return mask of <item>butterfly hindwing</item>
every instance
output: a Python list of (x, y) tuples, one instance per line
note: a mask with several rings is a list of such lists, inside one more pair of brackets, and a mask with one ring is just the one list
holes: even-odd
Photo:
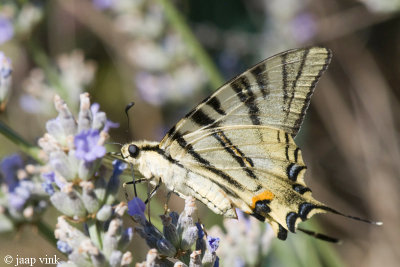
[[(323, 205), (312, 198), (311, 191), (305, 184), (303, 179), (306, 168), (302, 158), (300, 149), (296, 146), (291, 136), (283, 131), (264, 126), (229, 126), (200, 130), (179, 138), (172, 143), (169, 148), (170, 155), (199, 177), (203, 177), (225, 191), (233, 206), (237, 207), (261, 220), (268, 220), (271, 224), (276, 223), (276, 234), (283, 233), (286, 229), (294, 232), (299, 222), (308, 218), (316, 212), (323, 212), (323, 209), (316, 209)], [(304, 203), (308, 203), (313, 206), (313, 211), (303, 211), (300, 215), (301, 208)], [(184, 183), (193, 183), (190, 178)]]

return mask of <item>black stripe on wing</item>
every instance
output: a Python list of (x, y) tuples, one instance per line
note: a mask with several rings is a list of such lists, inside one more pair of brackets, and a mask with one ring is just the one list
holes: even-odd
[[(307, 57), (307, 56), (309, 53), (310, 49), (308, 48), (309, 49), (305, 49), (301, 60), (300, 66), (295, 79), (293, 82), (292, 86), (291, 95), (288, 105), (288, 111), (292, 110), (291, 109), (292, 102), (295, 94), (295, 89), (297, 85), (298, 80), (299, 80), (303, 73), (303, 71)], [(288, 118), (289, 112), (287, 112), (286, 115), (285, 120)]]
[(268, 72), (266, 72), (266, 65), (264, 64), (259, 64), (249, 71), (251, 72), (251, 73), (254, 77), (261, 92), (264, 99), (270, 94), (270, 92), (268, 88), (268, 81), (269, 77), (268, 76)]
[(249, 113), (250, 118), (253, 124), (256, 125), (260, 125), (261, 123), (259, 117), (259, 112), (260, 112), (256, 102), (256, 96), (252, 90), (250, 84), (249, 80), (246, 76), (242, 76), (240, 77), (239, 77), (230, 84), (233, 90), (236, 92), (239, 99), (242, 102), (247, 106)]
[(240, 190), (244, 190), (244, 187), (229, 175), (226, 173), (216, 168), (210, 162), (195, 151), (191, 144), (188, 144), (185, 140), (180, 134), (178, 131), (176, 134), (175, 132), (175, 139), (181, 147), (181, 148), (185, 150), (199, 163), (205, 168), (210, 171), (217, 175), (228, 182), (230, 184), (234, 186), (238, 189)]
[[(254, 173), (251, 168), (255, 166), (251, 158), (248, 157), (234, 144), (232, 142), (226, 135), (223, 130), (216, 130), (212, 135), (220, 144), (231, 157), (242, 167), (243, 167), (248, 176), (253, 179), (258, 179)], [(198, 110), (192, 115), (191, 120), (200, 126), (206, 126), (214, 128), (219, 124), (216, 122), (201, 110)]]
[(283, 97), (283, 104), (284, 102), (283, 108), (283, 112), (284, 110), (287, 114), (289, 112), (286, 108), (286, 104), (288, 97), (288, 83), (287, 78), (288, 80), (287, 62), (287, 58), (288, 54), (286, 53), (281, 56), (282, 71), (282, 75)]
[(300, 128), (301, 125), (308, 107), (310, 102), (311, 97), (313, 93), (317, 83), (319, 79), (326, 69), (327, 69), (332, 57), (332, 52), (328, 49), (326, 49), (326, 53), (327, 53), (324, 65), (323, 66), (315, 77), (311, 85), (309, 92), (308, 92), (304, 101), (304, 104), (301, 110), (300, 114), (293, 127), (293, 132), (292, 136), (295, 136)]

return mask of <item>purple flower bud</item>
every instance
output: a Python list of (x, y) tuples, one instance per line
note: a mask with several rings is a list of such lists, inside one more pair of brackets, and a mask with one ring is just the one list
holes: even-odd
[(219, 246), (220, 238), (215, 237), (217, 238), (215, 238), (210, 236), (207, 237), (208, 246), (212, 253), (215, 253)]
[[(101, 130), (106, 125), (107, 121), (107, 117), (105, 113), (100, 111), (95, 111), (97, 112), (93, 112), (92, 126), (90, 127), (93, 129)], [(94, 110), (98, 110), (96, 109), (91, 109)]]
[(8, 201), (9, 199), (8, 203), (11, 209), (12, 208), (13, 208), (19, 211), (21, 211), (24, 206), (26, 202), (26, 199), (23, 197), (15, 193), (10, 193), (9, 196)]
[(144, 216), (145, 206), (144, 202), (140, 199), (140, 198), (136, 197), (134, 198), (128, 202), (128, 214), (131, 216), (139, 215), (140, 216)]
[(112, 128), (117, 128), (119, 127), (119, 123), (113, 122), (111, 120), (107, 120), (104, 127), (103, 131), (107, 132)]
[(52, 195), (55, 193), (55, 190), (52, 183), (50, 181), (46, 181), (42, 183), (42, 187), (45, 192), (49, 195), (51, 196)]
[(198, 239), (202, 239), (204, 236), (204, 232), (200, 223), (196, 222), (198, 223), (195, 223), (196, 226), (198, 230)]
[(176, 226), (172, 224), (172, 218), (168, 216), (164, 215), (159, 216), (161, 217), (163, 225), (163, 233), (166, 239), (170, 241), (175, 247), (178, 247), (180, 242), (180, 238), (177, 232)]
[(57, 242), (57, 246), (58, 250), (62, 252), (62, 253), (69, 254), (74, 250), (67, 244), (69, 243), (59, 240)]
[(12, 24), (9, 19), (5, 18), (4, 16), (0, 16), (0, 44), (1, 44), (9, 40), (13, 37), (14, 33), (13, 25)]
[(118, 191), (120, 182), (119, 177), (127, 167), (127, 164), (123, 162), (118, 160), (114, 160), (112, 164), (113, 164), (113, 172), (111, 177), (108, 183), (108, 193), (112, 195), (115, 195), (117, 192)]
[(181, 239), (181, 249), (183, 250), (187, 250), (196, 242), (198, 235), (198, 231), (196, 226), (190, 226), (186, 228), (185, 227), (182, 233)]
[(75, 136), (74, 142), (76, 149), (75, 155), (78, 159), (82, 159), (86, 162), (92, 162), (95, 160), (104, 156), (106, 152), (106, 149), (98, 144), (100, 137), (99, 130), (92, 130), (83, 131)]
[(128, 244), (129, 244), (133, 237), (134, 232), (132, 227), (129, 227), (124, 230), (122, 234), (118, 244), (118, 248), (121, 250), (124, 250)]
[(179, 216), (180, 215), (176, 212), (173, 211), (169, 213), (169, 215), (172, 219), (171, 223), (175, 226), (179, 225), (178, 224)]
[(219, 258), (217, 255), (215, 262), (214, 261), (214, 266), (212, 267), (219, 267)]
[(42, 177), (44, 180), (43, 184), (42, 182), (42, 187), (45, 191), (45, 192), (51, 196), (52, 195), (55, 193), (55, 189), (54, 188), (53, 183), (55, 183), (55, 174), (54, 172), (50, 172), (48, 173), (44, 173), (43, 172)]
[(126, 169), (127, 165), (127, 164), (121, 161), (117, 160), (114, 160), (112, 164), (114, 168), (113, 170), (113, 174), (111, 175), (115, 176), (118, 176)]
[(54, 183), (56, 179), (55, 178), (55, 173), (53, 172), (49, 172), (47, 173), (43, 173), (42, 176), (44, 180), (50, 182), (50, 183)]
[(94, 115), (99, 112), (100, 108), (100, 107), (99, 103), (93, 103), (90, 107), (90, 109), (93, 115)]
[(161, 239), (157, 241), (157, 248), (160, 253), (160, 254), (165, 255), (170, 257), (174, 257), (176, 253), (176, 249), (171, 242), (164, 238), (161, 238)]
[(16, 175), (17, 170), (23, 168), (23, 162), (21, 158), (18, 154), (14, 154), (3, 159), (0, 164), (0, 170), (3, 175), (5, 183), (7, 184), (9, 192), (13, 192), (15, 188), (18, 184), (19, 183), (18, 179)]

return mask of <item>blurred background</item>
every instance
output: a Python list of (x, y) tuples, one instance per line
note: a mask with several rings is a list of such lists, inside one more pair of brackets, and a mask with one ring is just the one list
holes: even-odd
[[(370, 225), (333, 215), (318, 215), (304, 225), (309, 229), (314, 229), (343, 240), (341, 245), (327, 244), (302, 234), (290, 234), (286, 243), (275, 239), (264, 244), (262, 258), (255, 263), (243, 259), (234, 263), (239, 266), (398, 266), (400, 259), (400, 148), (399, 144), (400, 50), (400, 0), (288, 0), (172, 1), (164, 0), (6, 1), (0, 3), (0, 50), (10, 59), (13, 71), (11, 89), (2, 98), (0, 119), (34, 145), (45, 130), (45, 122), (56, 115), (52, 102), (55, 93), (64, 98), (73, 112), (78, 113), (80, 92), (88, 91), (93, 102), (97, 102), (112, 121), (120, 123), (120, 128), (110, 131), (112, 141), (124, 143), (134, 139), (160, 140), (169, 129), (198, 103), (226, 81), (267, 57), (288, 49), (316, 45), (326, 46), (333, 51), (333, 60), (317, 87), (304, 123), (296, 141), (303, 150), (303, 156), (308, 166), (306, 180), (315, 198), (347, 214), (384, 222), (382, 227)], [(0, 235), (0, 251), (30, 255), (55, 254), (64, 257), (35, 232), (35, 227), (28, 226), (10, 233)], [(223, 219), (199, 204), (201, 218), (207, 229), (214, 225), (224, 226)], [(144, 241), (137, 237), (132, 251), (135, 261), (143, 260), (148, 249)], [(0, 136), (0, 153), (2, 157), (18, 151), (17, 146)], [(129, 129), (123, 107), (132, 100), (137, 104), (131, 109)], [(57, 212), (49, 210), (45, 219), (49, 225), (54, 225)], [(181, 209), (183, 201), (173, 197), (172, 208)], [(160, 208), (164, 200), (162, 196), (157, 196)], [(225, 241), (221, 235), (221, 247)]]

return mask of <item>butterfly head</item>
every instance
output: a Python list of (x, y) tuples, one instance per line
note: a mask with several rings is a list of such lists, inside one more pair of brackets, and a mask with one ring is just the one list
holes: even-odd
[(150, 150), (154, 146), (159, 145), (156, 143), (144, 141), (140, 141), (138, 142), (134, 142), (123, 145), (121, 149), (122, 158), (127, 162), (132, 164), (135, 165), (139, 164), (140, 161), (144, 154)]
[(142, 147), (140, 144), (132, 143), (128, 143), (130, 144), (125, 144), (121, 149), (122, 158), (129, 163), (134, 164), (134, 165), (137, 164), (137, 161), (140, 156)]

